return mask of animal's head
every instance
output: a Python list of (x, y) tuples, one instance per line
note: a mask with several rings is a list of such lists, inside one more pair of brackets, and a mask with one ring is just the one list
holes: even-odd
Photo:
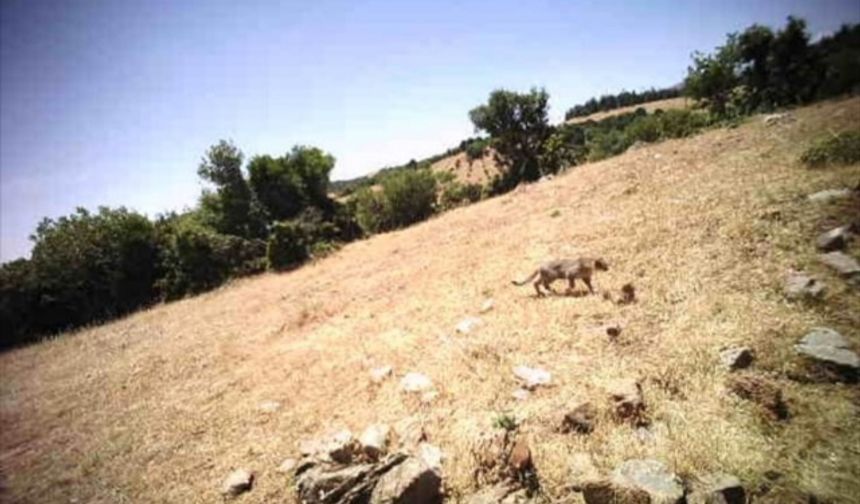
[(608, 271), (609, 267), (606, 261), (602, 259), (597, 259), (595, 262), (595, 269), (603, 271)]

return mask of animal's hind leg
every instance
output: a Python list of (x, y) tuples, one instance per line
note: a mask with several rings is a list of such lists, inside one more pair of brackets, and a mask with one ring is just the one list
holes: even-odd
[(575, 286), (575, 278), (573, 277), (569, 277), (569, 286), (567, 290), (567, 294), (571, 294), (574, 292)]
[(543, 297), (545, 294), (541, 291), (539, 287), (541, 283), (542, 283), (540, 279), (537, 279), (533, 284), (538, 297)]
[(594, 290), (591, 283), (590, 278), (586, 277), (587, 278), (583, 278), (583, 280), (588, 288), (590, 292), (590, 293), (594, 294)]

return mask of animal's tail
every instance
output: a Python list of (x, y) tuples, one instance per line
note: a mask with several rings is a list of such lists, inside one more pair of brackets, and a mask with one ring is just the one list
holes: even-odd
[(540, 270), (536, 268), (536, 270), (523, 280), (519, 282), (515, 280), (512, 280), (512, 284), (519, 286), (525, 285), (527, 283), (531, 281), (538, 275)]

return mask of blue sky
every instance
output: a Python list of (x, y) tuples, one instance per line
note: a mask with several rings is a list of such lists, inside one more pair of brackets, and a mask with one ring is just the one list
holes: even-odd
[(780, 27), (789, 13), (806, 18), (812, 34), (830, 32), (843, 23), (860, 21), (858, 0), (673, 2), (499, 1), (305, 1), (301, 2), (129, 0), (100, 1), (3, 0), (0, 4), (0, 261), (29, 254), (29, 236), (41, 218), (69, 214), (76, 206), (122, 205), (151, 215), (194, 205), (201, 188), (195, 169), (204, 149), (222, 138), (230, 138), (247, 154), (282, 154), (295, 144), (313, 144), (337, 156), (334, 179), (346, 178), (440, 152), (474, 133), (466, 113), (497, 87), (520, 90), (543, 85), (551, 95), (552, 118), (558, 120), (568, 107), (602, 93), (680, 83), (694, 50), (709, 50), (723, 41), (725, 34), (757, 22)]

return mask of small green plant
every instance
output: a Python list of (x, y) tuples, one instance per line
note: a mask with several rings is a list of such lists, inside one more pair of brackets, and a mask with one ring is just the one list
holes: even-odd
[(860, 162), (860, 130), (854, 130), (835, 134), (817, 141), (802, 154), (800, 159), (802, 163), (809, 167), (819, 167), (831, 165), (847, 165)]
[(507, 413), (500, 413), (494, 417), (493, 424), (494, 428), (503, 429), (507, 431), (514, 431), (518, 429), (519, 424), (517, 420), (514, 416)]

